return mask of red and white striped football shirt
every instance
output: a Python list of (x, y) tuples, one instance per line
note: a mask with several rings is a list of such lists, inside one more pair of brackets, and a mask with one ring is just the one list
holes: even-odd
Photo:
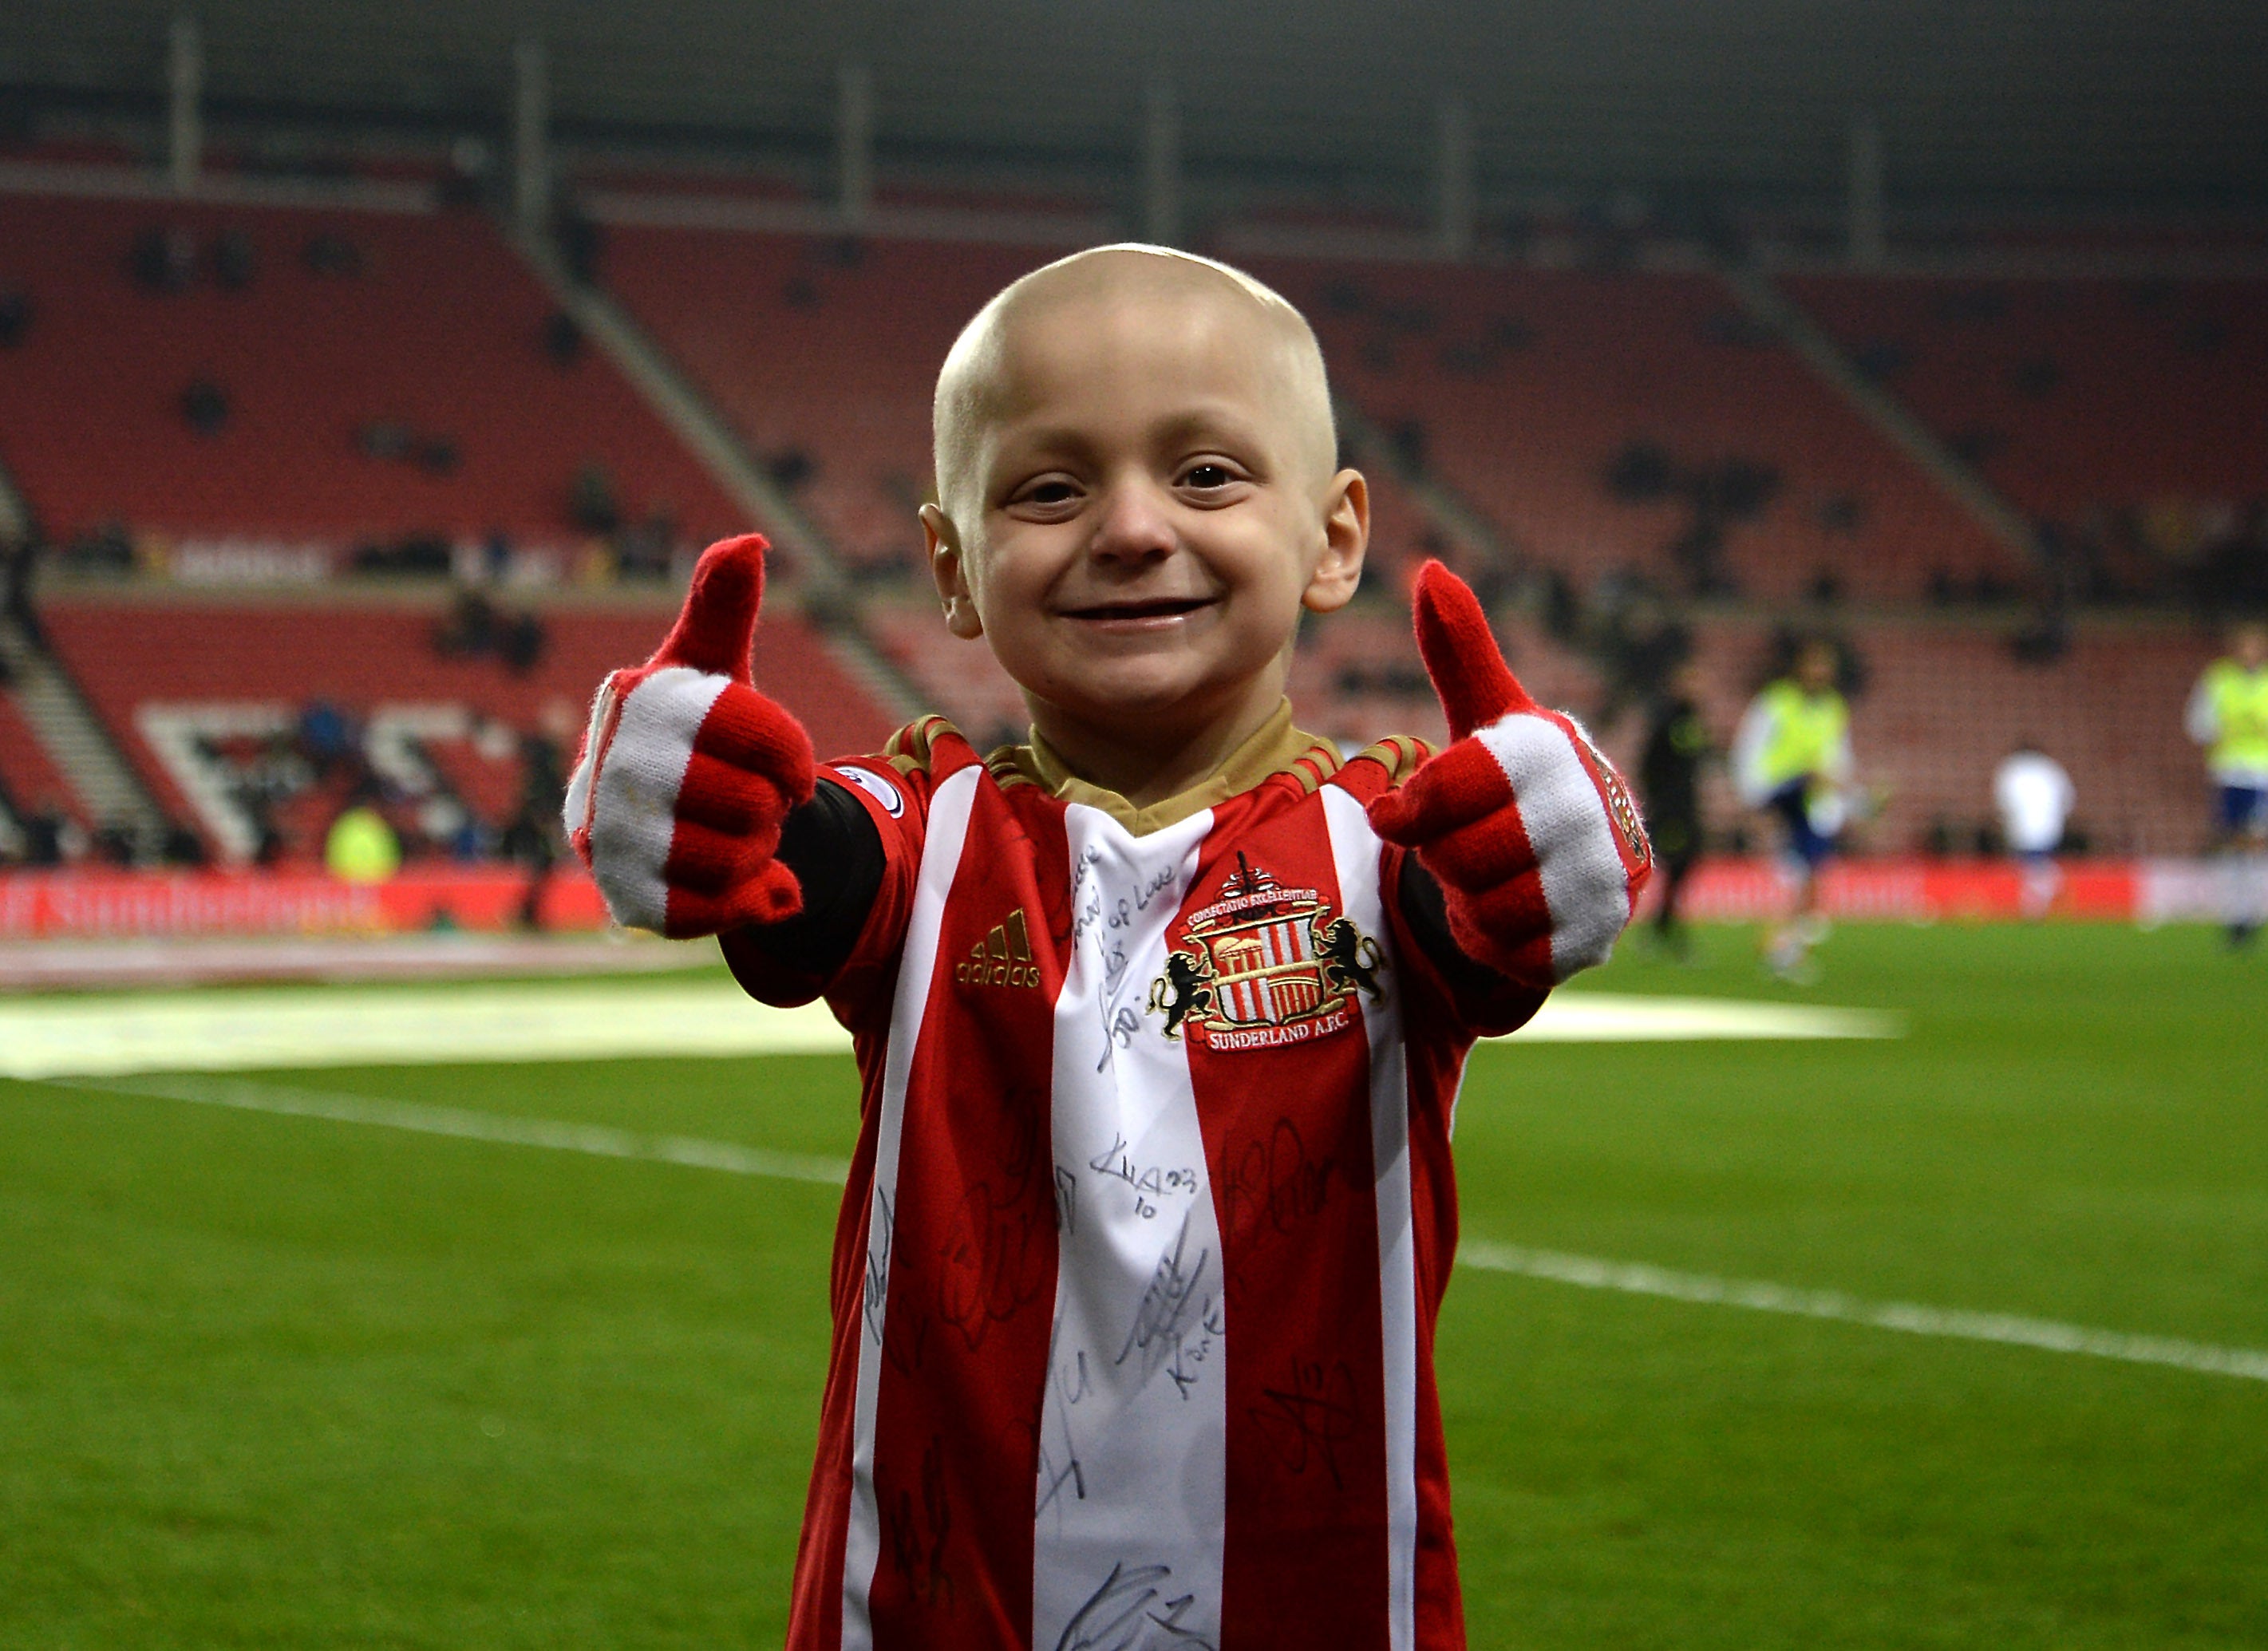
[(793, 978), (729, 940), (726, 952), (752, 993), (779, 1003), (825, 994), (857, 1040), (863, 1123), (835, 1245), (833, 1356), (795, 1583), (790, 1651), (1447, 1650), (1464, 1642), (1431, 1345), (1457, 1233), (1449, 1139), (1456, 1088), (1472, 1038), (1521, 1023), (1541, 999), (1503, 984), (1465, 993), (1426, 959), (1395, 898), (1403, 852), (1373, 833), (1364, 804), (1406, 776), (1424, 748), (1393, 741), (1350, 761), (1292, 731), (1284, 712), (1249, 787), (1138, 836), (1115, 810), (1037, 784), (1028, 753), (983, 759), (942, 720), (913, 724), (883, 755), (821, 770), (858, 791), (885, 844), (883, 883), (855, 953), (829, 981)]

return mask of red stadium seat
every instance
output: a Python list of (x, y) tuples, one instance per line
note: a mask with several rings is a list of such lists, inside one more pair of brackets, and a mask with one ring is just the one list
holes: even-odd
[(1788, 291), (1855, 356), (1874, 361), (1890, 386), (1923, 418), (1975, 453), (1983, 473), (2029, 513), (2068, 520), (2093, 506), (2133, 506), (2179, 499), (2255, 500), (2268, 493), (2268, 284), (2242, 280), (2165, 282), (2027, 278), (1994, 283), (1946, 279), (1818, 276), (1787, 282)]
[[(570, 489), (580, 466), (596, 461), (608, 470), (627, 520), (666, 507), (688, 538), (712, 538), (746, 527), (740, 514), (620, 374), (593, 349), (563, 367), (542, 347), (549, 299), (485, 220), (473, 214), (422, 215), (7, 196), (0, 196), (0, 286), (23, 290), (33, 313), (20, 344), (0, 351), (0, 455), (49, 535), (62, 541), (107, 520), (175, 535), (226, 534), (342, 545), (419, 530), (475, 539), (495, 528), (537, 543), (572, 544)], [(129, 249), (143, 230), (180, 229), (202, 259), (224, 232), (243, 236), (253, 249), (252, 284), (229, 291), (202, 271), (187, 291), (151, 293), (129, 278)], [(414, 439), (455, 445), (453, 471), (364, 453), (357, 431), (374, 421), (397, 423)], [(184, 389), (201, 377), (224, 393), (228, 416), (215, 434), (199, 435), (181, 414)], [(359, 273), (318, 275), (303, 254), (319, 233), (351, 247)]]
[(1830, 574), (1848, 596), (1879, 599), (1918, 596), (1934, 567), (2020, 576), (2005, 549), (1788, 350), (1756, 337), (1725, 287), (1703, 275), (1268, 262), (1255, 269), (1305, 308), (1322, 335), (1334, 380), (1381, 425), (1420, 430), (1426, 463), (1484, 512), (1519, 554), (1588, 582), (1602, 572), (1631, 568), (1680, 586), (1667, 549), (1685, 525), (1681, 505), (1620, 504), (1607, 489), (1608, 469), (1632, 442), (1653, 443), (1681, 467), (1702, 468), (1740, 459), (1776, 471), (1780, 485), (1756, 520), (1730, 525), (1722, 559), (1742, 593), (1785, 600)]

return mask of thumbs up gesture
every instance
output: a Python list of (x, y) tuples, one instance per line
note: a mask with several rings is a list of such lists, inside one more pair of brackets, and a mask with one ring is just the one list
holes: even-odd
[(643, 666), (613, 673), (600, 688), (565, 801), (565, 822), (573, 847), (593, 873), (612, 916), (622, 924), (682, 939), (780, 920), (801, 910), (802, 895), (793, 873), (774, 859), (786, 814), (813, 794), (815, 770), (809, 739), (792, 716), (753, 688), (749, 656), (762, 591), (765, 540), (753, 534), (712, 544), (697, 564), (682, 612), (659, 651)]
[(1449, 722), (1453, 742), (1400, 787), (1373, 800), (1368, 815), (1381, 837), (1412, 851), (1443, 888), (1452, 937), (1463, 952), (1518, 984), (1543, 990), (1607, 959), (1653, 866), (1652, 850), (1625, 785), (1573, 719), (1535, 704), (1508, 669), (1473, 592), (1438, 561), (1429, 561), (1417, 579), (1415, 623), (1421, 657)]

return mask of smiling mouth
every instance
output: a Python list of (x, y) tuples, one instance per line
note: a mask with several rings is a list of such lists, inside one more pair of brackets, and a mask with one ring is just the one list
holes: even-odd
[(1108, 623), (1177, 618), (1212, 605), (1214, 598), (1162, 598), (1094, 605), (1064, 610), (1065, 616), (1077, 620)]

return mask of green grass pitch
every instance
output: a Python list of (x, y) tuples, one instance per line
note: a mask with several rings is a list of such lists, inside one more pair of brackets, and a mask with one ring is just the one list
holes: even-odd
[[(7, 1647), (777, 1646), (822, 1380), (826, 1269), (837, 1199), (828, 1188), (32, 1084), (0, 1083), (0, 1645)], [(1452, 1286), (1439, 1347), (1471, 1638), (1476, 1647), (2183, 1647), (2268, 1644), (2268, 1383), (1463, 1272)], [(2229, 956), (2204, 929), (1851, 927), (1829, 941), (1818, 1000), (1902, 1010), (1910, 1033), (1896, 1043), (1491, 1046), (1475, 1058), (1457, 1137), (1467, 1236), (1660, 1266), (2268, 1349), (2268, 955)], [(375, 1069), (261, 1075), (279, 1083), (841, 1154), (853, 1137), (848, 1060), (844, 1058)], [(1629, 953), (1597, 984), (1625, 991), (1797, 997), (1757, 977), (1749, 936), (1715, 930), (1698, 968)]]

